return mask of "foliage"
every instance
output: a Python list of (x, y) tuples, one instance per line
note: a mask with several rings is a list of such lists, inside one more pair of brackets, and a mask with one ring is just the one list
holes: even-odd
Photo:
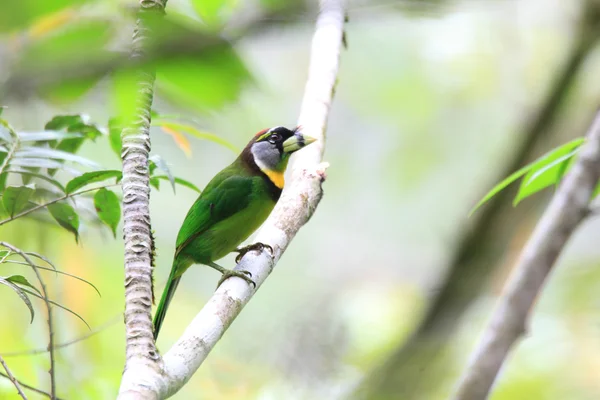
[[(111, 143), (116, 140), (114, 118), (106, 128), (93, 124), (84, 115), (57, 115), (50, 120), (40, 132), (16, 132), (6, 120), (0, 119), (0, 226), (24, 218), (43, 219), (54, 222), (74, 235), (75, 240), (79, 241), (79, 234), (82, 224), (88, 223), (92, 226), (97, 222), (108, 227), (116, 239), (121, 213), (121, 198), (113, 189), (123, 177), (120, 170), (104, 170), (95, 162), (77, 154), (85, 142), (110, 139)], [(30, 296), (38, 297), (68, 311), (85, 322), (80, 316), (69, 309), (44, 297), (40, 290), (23, 275), (0, 276), (0, 283), (14, 291), (27, 307), (33, 321), (34, 311)], [(173, 176), (166, 161), (158, 155), (152, 155), (150, 167), (152, 185), (158, 190), (160, 180), (169, 180), (173, 188), (178, 184), (199, 192), (197, 187), (184, 179)], [(20, 254), (3, 249), (0, 255), (0, 264), (23, 264), (42, 270), (50, 270), (81, 280), (76, 276), (60, 272), (42, 255), (31, 253), (35, 257), (49, 264), (51, 268), (15, 260)], [(95, 214), (90, 221), (82, 217), (83, 213), (92, 203)], [(84, 281), (97, 290), (91, 283)], [(164, 175), (158, 174), (160, 170)]]
[(572, 166), (576, 158), (578, 152), (585, 140), (584, 138), (578, 138), (560, 146), (549, 152), (533, 162), (525, 166), (512, 174), (499, 183), (486, 194), (472, 210), (471, 215), (491, 198), (514, 182), (522, 177), (521, 183), (518, 191), (513, 203), (515, 206), (526, 198), (548, 187), (559, 184), (562, 179)]

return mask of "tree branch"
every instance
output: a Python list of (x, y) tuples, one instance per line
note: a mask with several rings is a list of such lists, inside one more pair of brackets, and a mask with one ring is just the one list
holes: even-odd
[(56, 399), (55, 366), (54, 341), (54, 335), (52, 313), (52, 302), (49, 298), (46, 286), (40, 273), (33, 262), (27, 254), (20, 249), (13, 246), (6, 242), (0, 242), (0, 245), (19, 255), (33, 269), (40, 286), (42, 296), (39, 297), (43, 299), (46, 306), (47, 313), (48, 335), (48, 348), (50, 365), (49, 370), (51, 390), (50, 393), (51, 399)]
[[(322, 183), (325, 178), (326, 163), (321, 163), (325, 142), (326, 123), (335, 88), (343, 37), (344, 15), (343, 1), (338, 0), (322, 0), (316, 30), (313, 38), (308, 78), (298, 123), (307, 135), (317, 138), (317, 142), (297, 154), (293, 160), (291, 178), (274, 210), (255, 238), (257, 242), (269, 244), (275, 252), (270, 256), (265, 250), (259, 254), (248, 253), (236, 268), (250, 271), (258, 289), (264, 282), (297, 232), (312, 216), (322, 196)], [(222, 284), (175, 344), (164, 356), (164, 379), (160, 388), (161, 398), (171, 396), (185, 384), (199, 367), (254, 293), (253, 289), (240, 279), (229, 279)]]
[(53, 204), (67, 199), (73, 197), (90, 192), (119, 185), (120, 184), (111, 184), (78, 191), (73, 193), (69, 193), (65, 195), (42, 204), (39, 204), (33, 207), (15, 215), (8, 218), (4, 220), (0, 221), (0, 226), (19, 218), (49, 206)]
[(589, 212), (589, 204), (596, 186), (600, 178), (600, 112), (598, 112), (588, 134), (586, 142), (582, 148), (580, 155), (572, 170), (563, 181), (522, 252), (514, 272), (509, 281), (505, 292), (463, 377), (453, 398), (457, 400), (478, 400), (486, 397), (509, 351), (515, 342), (525, 331), (526, 320), (533, 303), (539, 293), (546, 278), (571, 235)]
[(2, 356), (0, 354), (0, 363), (3, 367), (6, 372), (7, 376), (11, 381), (15, 387), (18, 393), (22, 399), (27, 400), (27, 397), (22, 390), (21, 385), (17, 379), (15, 378)]
[[(257, 235), (256, 241), (268, 244), (273, 248), (275, 254), (249, 252), (235, 268), (250, 271), (258, 289), (262, 285), (297, 232), (312, 216), (322, 196), (322, 183), (325, 178), (326, 163), (321, 163), (325, 141), (325, 129), (336, 82), (343, 35), (344, 9), (342, 0), (320, 0), (321, 9), (312, 43), (310, 67), (298, 124), (302, 126), (302, 132), (319, 140), (315, 143), (293, 156), (291, 178), (275, 208)], [(256, 291), (240, 279), (231, 278), (225, 281), (191, 323), (177, 342), (164, 356), (160, 374), (148, 369), (131, 370), (131, 375), (137, 378), (136, 386), (154, 394), (146, 398), (165, 398), (174, 394), (189, 380), (230, 325)]]
[[(154, 245), (151, 229), (149, 202), (150, 189), (149, 182), (149, 165), (151, 112), (154, 90), (155, 75), (153, 70), (140, 68), (135, 75), (137, 91), (132, 115), (126, 115), (127, 127), (121, 132), (123, 176), (122, 180), (123, 196), (125, 296), (126, 359), (118, 399), (156, 399), (155, 392), (148, 391), (146, 382), (138, 376), (141, 374), (152, 376), (160, 372), (160, 356), (155, 346), (151, 313), (153, 298), (152, 278)], [(143, 60), (146, 48), (150, 33), (147, 20), (163, 13), (167, 0), (140, 0), (140, 8), (136, 25), (133, 35), (132, 60)]]
[[(393, 399), (400, 397), (428, 399), (440, 384), (432, 384), (432, 376), (442, 373), (441, 369), (446, 367), (440, 357), (444, 348), (459, 325), (465, 312), (489, 282), (512, 239), (520, 221), (531, 218), (544, 200), (544, 196), (533, 198), (515, 208), (512, 203), (518, 191), (518, 185), (514, 185), (497, 194), (471, 218), (461, 232), (448, 263), (446, 274), (437, 287), (422, 318), (408, 340), (402, 342), (387, 360), (372, 370), (356, 390), (355, 398)], [(597, 12), (588, 5), (584, 10), (571, 48), (538, 110), (525, 123), (516, 145), (502, 169), (491, 182), (498, 182), (530, 161), (543, 144), (547, 141), (566, 102), (570, 90), (579, 78), (580, 72), (597, 44), (599, 31), (598, 26), (600, 19)]]
[[(16, 379), (19, 384), (24, 388), (49, 398), (52, 400), (64, 400), (61, 398), (56, 396), (52, 398), (51, 394), (32, 386), (25, 383), (17, 379)], [(10, 379), (10, 377), (6, 374), (0, 372), (0, 376), (4, 377), (5, 378)]]

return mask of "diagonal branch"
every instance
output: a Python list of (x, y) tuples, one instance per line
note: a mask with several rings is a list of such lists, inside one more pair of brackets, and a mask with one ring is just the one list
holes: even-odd
[[(514, 236), (518, 221), (531, 217), (539, 202), (543, 202), (543, 196), (515, 208), (512, 204), (519, 186), (514, 185), (497, 194), (472, 217), (457, 241), (450, 258), (446, 272), (435, 291), (425, 312), (411, 336), (398, 347), (387, 360), (372, 370), (359, 386), (355, 394), (355, 398), (371, 398), (392, 399), (400, 395), (409, 398), (417, 396), (427, 398), (428, 394), (435, 392), (439, 385), (432, 385), (430, 379), (446, 367), (441, 356), (452, 334), (461, 323), (461, 317), (487, 285), (498, 264)], [(570, 90), (578, 80), (582, 69), (598, 43), (600, 16), (588, 6), (584, 10), (573, 44), (565, 61), (559, 69), (547, 94), (537, 111), (527, 120), (519, 137), (520, 141), (501, 170), (490, 183), (495, 183), (527, 164), (549, 138), (559, 116), (565, 105)]]
[[(335, 88), (344, 31), (344, 6), (341, 0), (321, 0), (321, 9), (313, 39), (308, 78), (298, 123), (302, 128), (303, 132), (318, 139), (316, 143), (294, 156), (291, 178), (274, 210), (257, 235), (255, 241), (268, 244), (274, 249), (274, 254), (270, 255), (264, 251), (260, 254), (248, 253), (236, 268), (251, 271), (258, 289), (271, 272), (298, 231), (312, 216), (322, 196), (322, 183), (325, 178), (326, 163), (321, 163), (325, 142), (326, 123)], [(175, 344), (163, 357), (165, 377), (160, 388), (162, 398), (173, 395), (187, 382), (241, 311), (255, 292), (250, 286), (237, 279), (229, 279), (222, 284)]]
[(486, 398), (503, 363), (514, 343), (524, 333), (529, 312), (545, 281), (565, 245), (572, 234), (589, 212), (589, 204), (596, 186), (600, 178), (600, 112), (598, 112), (588, 134), (586, 142), (574, 167), (562, 183), (521, 254), (515, 270), (497, 307), (478, 347), (475, 351), (469, 365), (460, 382), (454, 400), (477, 400)]
[[(303, 132), (319, 140), (293, 157), (291, 178), (287, 183), (284, 191), (274, 210), (257, 235), (256, 241), (270, 245), (274, 250), (274, 254), (249, 252), (236, 268), (250, 271), (258, 289), (266, 279), (298, 231), (312, 216), (322, 196), (322, 183), (325, 178), (326, 163), (321, 163), (325, 142), (325, 131), (335, 87), (343, 39), (344, 5), (342, 0), (320, 0), (321, 8), (312, 44), (310, 67), (298, 124), (302, 126)], [(183, 387), (207, 357), (209, 353), (255, 292), (253, 288), (238, 279), (230, 279), (225, 281), (191, 323), (178, 341), (163, 357), (162, 370), (158, 372), (148, 369), (131, 370), (131, 376), (135, 376), (137, 386), (132, 382), (127, 383), (135, 390), (145, 389), (146, 398), (167, 398)], [(122, 383), (121, 392), (126, 387)]]
[[(52, 400), (63, 400), (62, 398), (58, 397), (53, 397), (48, 393), (37, 388), (27, 384), (15, 378), (18, 383), (21, 387), (32, 391), (38, 394), (42, 395), (51, 399)], [(0, 372), (0, 376), (4, 377), (5, 378), (10, 379), (10, 377), (6, 374)]]
[(19, 395), (22, 399), (27, 400), (27, 397), (22, 390), (20, 382), (18, 381), (12, 373), (2, 356), (0, 354), (0, 363), (3, 367), (6, 372), (7, 376), (11, 381), (15, 387)]

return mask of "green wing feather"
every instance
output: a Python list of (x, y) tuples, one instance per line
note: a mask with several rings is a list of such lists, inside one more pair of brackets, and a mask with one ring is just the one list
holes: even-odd
[(253, 185), (253, 177), (233, 175), (219, 182), (218, 186), (206, 190), (199, 197), (190, 209), (179, 232), (176, 243), (175, 258), (185, 249), (188, 244), (217, 223), (222, 221), (247, 208), (250, 203)]
[(157, 338), (169, 305), (184, 271), (191, 265), (192, 261), (184, 259), (181, 255), (186, 246), (208, 229), (220, 222), (245, 209), (250, 202), (253, 185), (252, 177), (236, 174), (234, 168), (228, 167), (214, 177), (190, 209), (179, 232), (176, 243), (176, 250), (170, 275), (158, 306), (154, 319), (154, 337)]

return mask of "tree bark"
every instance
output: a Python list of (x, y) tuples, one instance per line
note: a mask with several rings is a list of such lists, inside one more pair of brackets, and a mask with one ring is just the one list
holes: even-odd
[[(153, 98), (155, 76), (153, 71), (142, 67), (136, 73), (137, 94), (134, 115), (127, 115), (128, 126), (121, 132), (123, 172), (122, 186), (123, 192), (123, 227), (125, 254), (124, 260), (125, 276), (126, 361), (118, 399), (156, 399), (156, 394), (146, 389), (146, 382), (137, 376), (142, 371), (146, 371), (146, 375), (155, 375), (160, 373), (160, 356), (155, 346), (151, 313), (153, 300), (152, 284), (153, 256), (154, 245), (151, 230), (149, 203), (150, 188), (149, 183), (149, 166), (151, 109)], [(133, 36), (133, 44), (131, 58), (135, 60), (144, 58), (144, 47), (150, 33), (144, 21), (145, 17), (163, 12), (167, 0), (140, 0), (140, 8)]]

